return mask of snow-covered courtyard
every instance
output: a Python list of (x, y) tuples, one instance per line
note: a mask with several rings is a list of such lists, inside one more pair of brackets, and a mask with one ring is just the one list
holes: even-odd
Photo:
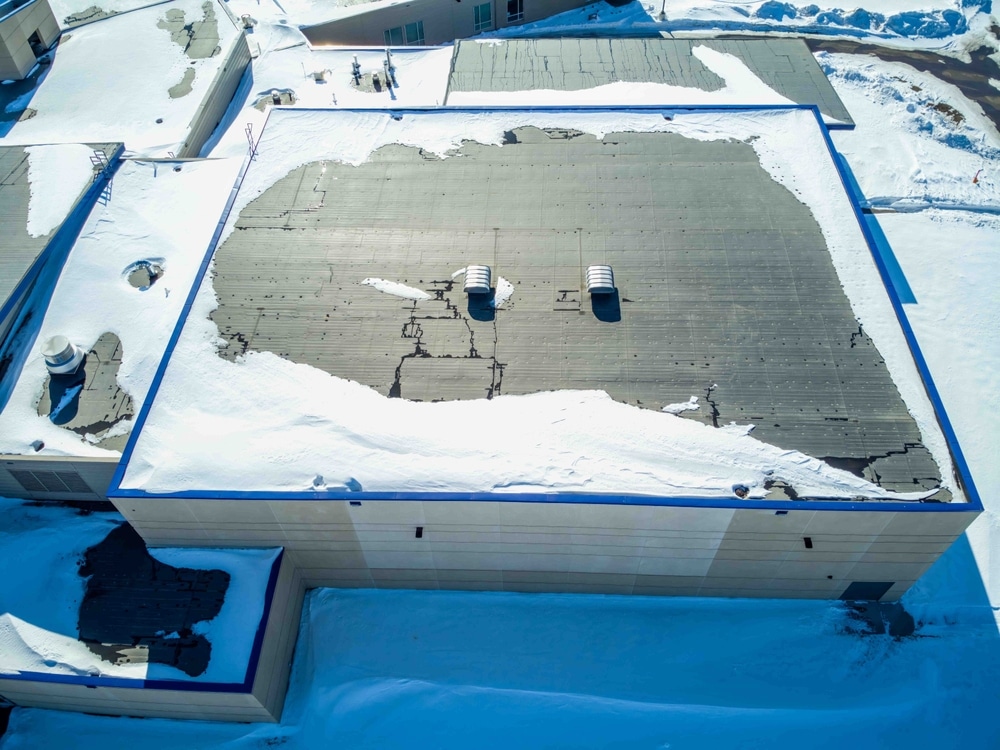
[[(913, 636), (874, 635), (843, 603), (571, 595), (317, 589), (307, 595), (282, 722), (248, 725), (105, 717), (15, 707), (0, 748), (112, 748), (140, 742), (144, 748), (372, 747), (844, 748), (1000, 747), (998, 672), (1000, 668), (1000, 264), (1000, 135), (994, 122), (956, 87), (905, 64), (865, 55), (819, 52), (816, 57), (857, 126), (830, 132), (889, 243), (915, 300), (904, 307), (973, 475), (986, 510), (902, 600), (917, 625)], [(171, 7), (200, 18), (203, 4), (186, 0), (157, 5), (117, 0), (103, 4), (119, 16), (74, 30), (29, 104), (38, 114), (14, 125), (0, 145), (122, 140), (131, 156), (115, 177), (113, 200), (95, 208), (64, 268), (40, 336), (71, 330), (84, 344), (111, 330), (124, 342), (120, 382), (138, 406), (147, 393), (247, 151), (246, 127), (259, 136), (270, 111), (274, 130), (266, 131), (231, 216), (298, 164), (324, 158), (359, 164), (381, 145), (403, 143), (446, 155), (469, 139), (499, 144), (512, 115), (450, 114), (437, 121), (350, 112), (335, 131), (315, 108), (440, 106), (445, 98), (452, 47), (397, 52), (398, 100), (358, 91), (335, 74), (317, 84), (316, 72), (347, 70), (355, 51), (310, 50), (297, 27), (327, 20), (352, 2), (312, 0), (229, 0), (231, 17), (254, 16), (252, 73), (230, 110), (228, 130), (215, 133), (197, 162), (149, 161), (175, 151), (216, 58), (192, 60), (155, 23)], [(278, 398), (256, 416), (289, 447), (278, 465), (258, 467), (264, 447), (226, 401), (268, 402), (265, 376), (297, 382), (310, 399), (351, 404), (354, 427), (373, 421), (401, 446), (422, 439), (393, 425), (420, 423), (418, 412), (432, 407), (488, 410), (499, 401), (423, 404), (386, 400), (368, 389), (265, 353), (248, 357), (242, 372), (222, 359), (197, 355), (217, 345), (212, 284), (205, 283), (173, 355), (179, 365), (156, 427), (138, 447), (123, 485), (161, 491), (226, 487), (254, 465), (268, 489), (307, 490), (318, 474), (335, 489), (359, 481), (321, 464), (334, 451), (358, 450), (357, 464), (384, 465), (388, 459), (368, 445), (324, 444), (295, 422), (298, 408)], [(1000, 26), (988, 0), (870, 0), (862, 7), (712, 0), (589, 5), (543, 22), (487, 34), (484, 44), (535, 34), (813, 34), (934, 52), (957, 67), (984, 45), (997, 63), (990, 84), (1000, 92)], [(2, 500), (0, 528), (0, 670), (146, 676), (145, 668), (104, 664), (76, 642), (76, 619), (85, 581), (76, 574), (80, 556), (123, 519), (110, 512), (87, 514)], [(733, 137), (749, 141), (774, 179), (795, 192), (817, 217), (858, 317), (864, 319), (950, 485), (950, 457), (897, 328), (886, 300), (856, 228), (824, 189), (837, 180), (830, 164), (812, 162), (798, 112), (750, 115), (724, 128), (710, 115), (627, 115), (629, 128), (667, 130), (704, 140)], [(465, 93), (448, 105), (689, 104), (779, 104), (787, 102), (731, 57), (700, 48), (700, 60), (726, 83), (720, 91), (692, 93), (667, 86), (624, 84), (572, 92)], [(241, 680), (273, 551), (230, 553), (170, 549), (153, 554), (175, 566), (232, 568), (235, 586), (218, 620), (201, 627), (208, 639), (239, 630), (202, 680)], [(710, 493), (738, 481), (755, 490), (764, 481), (732, 459), (751, 441), (738, 427), (714, 432), (678, 416), (698, 405), (695, 399), (657, 412), (657, 443), (702, 462), (679, 482), (686, 493)], [(0, 450), (20, 455), (41, 437), (52, 455), (114, 456), (35, 413), (46, 366), (30, 357), (0, 422)], [(626, 407), (596, 393), (567, 391), (474, 418), (512, 433), (511, 421), (545, 420), (547, 410), (602, 412), (608, 424)], [(770, 460), (815, 492), (849, 496), (872, 487), (855, 476), (754, 441), (748, 466), (772, 449)], [(427, 452), (444, 457), (425, 477), (417, 463), (397, 470), (418, 488), (462, 480), (482, 446), (445, 444), (425, 430)], [(555, 460), (521, 447), (513, 434), (507, 459), (542, 490)], [(610, 124), (595, 116), (527, 113), (515, 123), (578, 128), (601, 137)], [(154, 260), (167, 270), (162, 280), (142, 293), (125, 283), (123, 271), (140, 260)], [(654, 490), (682, 474), (657, 452), (642, 475)], [(419, 301), (427, 292), (383, 279), (357, 279), (372, 291)], [(193, 421), (206, 427), (183, 450), (170, 455), (167, 434)], [(289, 111), (260, 107), (273, 90), (300, 92)], [(88, 10), (90, 0), (52, 1), (58, 20)], [(154, 41), (118, 46), (104, 40), (118, 28)], [(174, 99), (165, 92), (193, 68), (193, 93)], [(47, 191), (76, 195), (86, 175), (67, 173), (64, 191), (50, 185)], [(52, 223), (34, 197), (28, 230)], [(239, 29), (221, 8), (217, 15), (223, 41)], [(380, 66), (382, 50), (358, 51), (364, 69)], [(229, 446), (224, 470), (210, 444)], [(583, 431), (577, 424), (552, 442), (572, 440)], [(616, 449), (635, 460), (639, 447), (625, 442)], [(130, 54), (159, 67), (130, 66)], [(111, 90), (122, 106), (100, 101)]]

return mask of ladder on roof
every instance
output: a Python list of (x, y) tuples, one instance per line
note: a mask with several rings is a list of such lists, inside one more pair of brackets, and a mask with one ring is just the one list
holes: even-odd
[(110, 169), (111, 165), (107, 156), (102, 150), (94, 149), (90, 158), (94, 171), (93, 182), (103, 177), (107, 178), (104, 188), (99, 198), (100, 203), (105, 206), (111, 201), (112, 187), (112, 180), (110, 174)]

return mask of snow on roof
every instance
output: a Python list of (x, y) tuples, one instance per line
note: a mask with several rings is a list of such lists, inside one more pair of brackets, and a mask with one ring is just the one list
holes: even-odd
[(298, 29), (286, 26), (262, 24), (247, 38), (254, 52), (260, 55), (254, 60), (252, 88), (237, 93), (242, 108), (236, 122), (227, 132), (218, 134), (218, 141), (207, 144), (205, 151), (214, 156), (244, 156), (247, 151), (246, 126), (250, 125), (255, 137), (259, 136), (270, 107), (269, 94), (272, 90), (291, 93), (293, 100), (283, 99), (283, 105), (298, 108), (353, 107), (380, 109), (390, 107), (438, 106), (444, 104), (453, 52), (452, 46), (430, 49), (400, 49), (391, 51), (398, 85), (391, 90), (384, 88), (379, 92), (356, 86), (352, 74), (352, 63), (356, 56), (363, 76), (382, 71), (385, 55), (383, 50), (360, 50), (310, 49)]
[(0, 308), (55, 232), (60, 227), (94, 179), (94, 166), (91, 160), (100, 145), (64, 144), (47, 146), (0, 148), (0, 157), (7, 176), (0, 188), (0, 209), (6, 221), (4, 236), (0, 242)]
[(79, 640), (78, 617), (87, 581), (77, 573), (84, 551), (102, 541), (122, 520), (117, 514), (100, 513), (81, 515), (72, 509), (56, 506), (40, 507), (0, 498), (4, 524), (0, 537), (0, 566), (9, 573), (0, 582), (0, 674), (35, 673), (66, 675), (96, 675), (146, 679), (175, 679), (199, 682), (243, 682), (257, 629), (264, 609), (265, 589), (278, 550), (150, 549), (150, 553), (161, 562), (177, 567), (225, 570), (231, 577), (221, 610), (213, 620), (196, 624), (194, 630), (212, 643), (212, 656), (205, 672), (193, 678), (168, 665), (136, 663), (115, 664), (100, 658)]
[(736, 56), (715, 50), (705, 44), (692, 47), (692, 55), (725, 83), (721, 89), (708, 91), (699, 88), (658, 83), (630, 82), (619, 81), (581, 90), (562, 90), (542, 89), (526, 91), (452, 91), (449, 95), (449, 104), (453, 106), (541, 105), (552, 106), (582, 105), (599, 103), (625, 105), (640, 102), (648, 104), (672, 104), (717, 105), (750, 104), (761, 105), (794, 103), (769, 87)]
[[(265, 352), (250, 352), (233, 363), (218, 357), (219, 330), (209, 316), (217, 304), (210, 276), (205, 277), (121, 480), (120, 489), (162, 493), (181, 491), (266, 491), (518, 493), (586, 492), (662, 496), (731, 497), (733, 485), (746, 484), (752, 497), (764, 497), (766, 481), (779, 478), (794, 486), (801, 496), (916, 499), (929, 493), (896, 494), (798, 452), (777, 448), (750, 437), (746, 425), (716, 429), (670, 414), (635, 408), (593, 391), (559, 391), (482, 400), (420, 403), (391, 399), (361, 385)], [(835, 266), (857, 318), (875, 342), (928, 447), (941, 468), (942, 483), (953, 490), (949, 454), (879, 276), (849, 203), (816, 121), (808, 110), (680, 113), (667, 120), (660, 112), (562, 112), (558, 111), (446, 112), (401, 115), (373, 112), (299, 112), (284, 110), (273, 113), (226, 226), (230, 233), (240, 210), (297, 166), (322, 159), (361, 165), (380, 145), (405, 143), (446, 159), (465, 141), (501, 145), (508, 130), (525, 126), (579, 130), (602, 138), (609, 132), (664, 132), (699, 140), (738, 139), (751, 144), (765, 170), (809, 207), (821, 228)]]
[[(116, 456), (117, 452), (105, 450), (38, 414), (36, 408), (48, 374), (38, 347), (52, 335), (65, 335), (85, 350), (90, 349), (104, 332), (114, 333), (122, 342), (122, 362), (117, 381), (136, 403), (142, 402), (212, 234), (241, 161), (229, 159), (180, 164), (128, 161), (116, 173), (112, 200), (96, 206), (68, 258), (57, 283), (39, 333), (18, 378), (9, 402), (0, 414), (0, 452), (33, 455)], [(144, 260), (153, 260), (165, 271), (158, 282), (144, 291), (131, 286), (126, 278), (133, 263)], [(37, 454), (31, 444), (40, 439), (46, 446)], [(101, 396), (88, 391), (84, 398)]]
[(128, 12), (65, 33), (54, 55), (50, 70), (28, 105), (35, 115), (20, 119), (4, 138), (6, 143), (28, 144), (100, 141), (123, 141), (130, 152), (150, 156), (165, 156), (170, 152), (178, 152), (187, 137), (190, 124), (225, 56), (222, 52), (205, 57), (192, 57), (194, 47), (172, 37), (168, 22), (206, 23), (195, 32), (205, 45), (214, 42), (224, 53), (240, 33), (218, 4), (201, 0), (176, 0), (170, 3)]

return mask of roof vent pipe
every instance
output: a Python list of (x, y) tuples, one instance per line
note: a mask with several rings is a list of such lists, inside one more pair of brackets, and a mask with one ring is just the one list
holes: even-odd
[(611, 266), (607, 265), (592, 265), (587, 268), (586, 277), (588, 292), (591, 294), (607, 294), (614, 293), (615, 288), (613, 272)]
[(464, 291), (468, 294), (489, 294), (491, 291), (491, 267), (484, 265), (469, 265), (465, 271)]
[(66, 336), (57, 335), (48, 339), (41, 348), (41, 353), (44, 358), (47, 369), (53, 374), (67, 374), (76, 371), (84, 358), (84, 351), (72, 343)]

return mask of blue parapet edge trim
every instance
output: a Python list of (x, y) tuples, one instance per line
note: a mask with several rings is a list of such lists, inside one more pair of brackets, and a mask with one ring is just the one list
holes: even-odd
[(841, 160), (828, 130), (824, 125), (818, 108), (813, 107), (813, 111), (829, 151), (872, 257), (877, 267), (912, 356), (952, 456), (959, 481), (967, 496), (970, 509), (980, 513), (984, 508), (979, 493), (943, 403), (892, 280), (892, 276), (879, 249), (878, 242), (864, 216), (858, 197), (852, 189), (850, 181), (854, 177), (845, 171), (845, 165)]
[[(17, 313), (8, 334), (12, 336), (24, 310), (16, 310), (19, 306), (28, 302), (27, 296), (44, 271), (54, 273), (52, 288), (45, 290), (45, 311), (51, 302), (51, 297), (63, 267), (75, 243), (90, 217), (98, 198), (122, 164), (121, 157), (125, 150), (124, 144), (120, 142), (108, 162), (107, 167), (96, 175), (92, 183), (77, 199), (73, 206), (12, 292), (0, 311), (0, 322), (12, 312)], [(12, 381), (10, 391), (6, 391), (0, 382), (0, 412), (5, 408), (43, 321), (39, 319), (34, 333), (23, 343), (21, 348), (13, 351), (13, 358), (7, 372)]]
[(835, 152), (835, 158), (847, 180), (852, 199), (857, 203), (862, 210), (862, 219), (872, 233), (872, 237), (875, 242), (874, 248), (885, 263), (892, 285), (903, 304), (913, 304), (917, 301), (896, 258), (894, 253), (877, 220), (873, 215), (864, 213), (867, 203), (862, 190), (849, 164), (841, 154)]
[(51, 674), (34, 672), (0, 673), (0, 680), (64, 684), (95, 688), (115, 688), (171, 690), (188, 692), (225, 693), (251, 693), (256, 675), (264, 638), (284, 554), (283, 548), (273, 561), (265, 591), (265, 599), (261, 618), (256, 632), (243, 682), (199, 682), (194, 680), (168, 679), (136, 679), (124, 677)]
[[(113, 475), (107, 493), (108, 497), (112, 497), (112, 491), (119, 489), (139, 436), (147, 418), (154, 398), (159, 389), (168, 365), (203, 281), (250, 165), (255, 157), (256, 143), (254, 152), (247, 155), (235, 180), (220, 217), (176, 323), (135, 421), (124, 450)], [(269, 111), (257, 140), (258, 144), (269, 121), (272, 111)]]
[(296, 114), (305, 112), (382, 114), (397, 118), (409, 114), (442, 113), (533, 112), (630, 112), (661, 113), (665, 116), (685, 112), (765, 112), (803, 110), (813, 114), (863, 235), (875, 262), (943, 431), (968, 498), (968, 503), (933, 503), (898, 501), (863, 501), (823, 499), (771, 500), (742, 500), (734, 498), (676, 497), (589, 493), (471, 493), (315, 491), (246, 491), (192, 490), (158, 493), (120, 487), (136, 444), (188, 316), (252, 160), (248, 156), (236, 181), (140, 411), (107, 493), (108, 497), (116, 499), (286, 500), (401, 501), (473, 501), (596, 504), (733, 509), (905, 512), (981, 512), (983, 507), (969, 470), (928, 369), (864, 219), (860, 206), (851, 189), (819, 107), (815, 105), (708, 105), (568, 106), (535, 107), (513, 106), (481, 107), (417, 107), (402, 109), (327, 108), (271, 108), (261, 131), (261, 139), (274, 112)]
[(889, 242), (882, 229), (877, 217), (871, 214), (862, 213), (863, 220), (870, 232), (875, 243), (875, 248), (884, 263), (892, 285), (899, 299), (902, 304), (917, 304), (917, 300), (893, 251)]

